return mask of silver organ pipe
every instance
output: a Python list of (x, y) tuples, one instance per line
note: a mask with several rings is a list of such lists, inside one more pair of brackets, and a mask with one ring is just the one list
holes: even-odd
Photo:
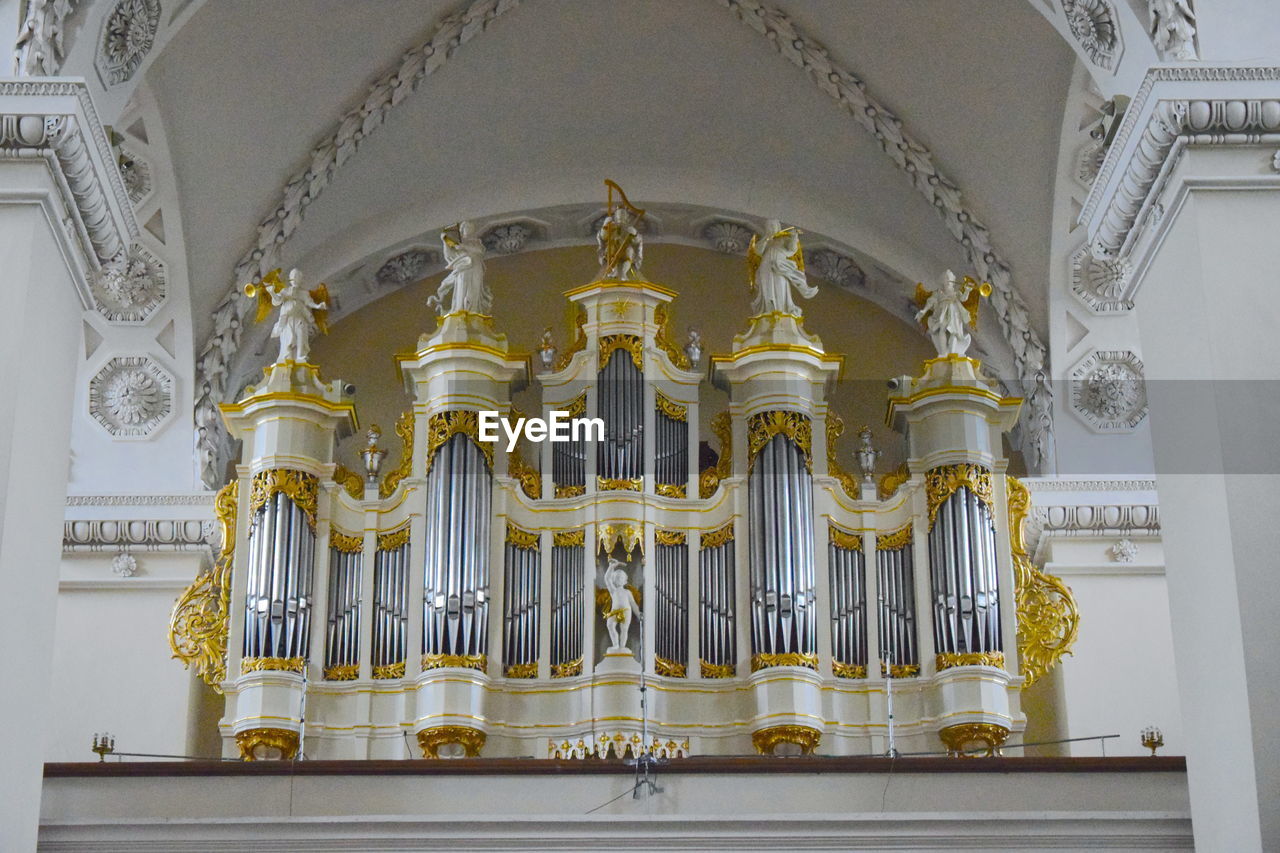
[(734, 581), (735, 547), (732, 524), (718, 530), (702, 534), (699, 557), (701, 626), (700, 637), (700, 657), (703, 664), (703, 675), (721, 676), (732, 675), (737, 656), (734, 616), (735, 585)]
[(688, 476), (688, 406), (674, 403), (658, 392), (655, 422), (655, 443), (654, 480), (658, 493), (676, 496), (683, 496)]
[(552, 588), (551, 667), (553, 676), (565, 675), (581, 666), (583, 655), (583, 623), (585, 599), (585, 536), (583, 530), (571, 531), (559, 531), (554, 535), (552, 553)]
[[(580, 438), (565, 442), (556, 442), (552, 444), (552, 477), (555, 497), (567, 497), (584, 494), (586, 482), (586, 441)], [(585, 393), (569, 405), (566, 410), (571, 418), (582, 417), (586, 410)]]
[(879, 656), (895, 667), (918, 667), (918, 653), (916, 637), (912, 529), (909, 525), (895, 533), (877, 535), (877, 564), (879, 599)]
[(816, 654), (815, 571), (814, 567), (812, 479), (802, 447), (780, 433), (771, 437), (753, 461), (748, 486), (753, 655), (801, 655), (811, 662)]
[(867, 631), (865, 563), (859, 536), (831, 527), (828, 546), (830, 585), (830, 606), (832, 625), (832, 647), (836, 674), (846, 677), (865, 677), (867, 661)]
[(598, 414), (605, 423), (605, 441), (598, 443), (597, 473), (604, 488), (620, 488), (622, 483), (640, 480), (643, 475), (644, 382), (642, 373), (626, 346), (612, 350), (604, 367), (599, 373)]
[(352, 668), (359, 665), (360, 593), (363, 560), (361, 539), (334, 532), (331, 539), (330, 558), (325, 671), (328, 678), (331, 672), (343, 673), (338, 677), (347, 678), (356, 676)]
[(656, 574), (655, 584), (657, 599), (655, 649), (658, 674), (680, 677), (686, 676), (685, 663), (688, 658), (688, 548), (686, 535), (679, 532), (660, 530), (656, 532), (655, 558)]
[(378, 549), (375, 554), (374, 583), (375, 590), (372, 659), (375, 677), (379, 676), (379, 668), (383, 668), (382, 674), (389, 676), (385, 668), (405, 663), (407, 651), (408, 593), (408, 564), (410, 547), (406, 530), (380, 535)]
[(541, 561), (540, 537), (538, 533), (525, 531), (508, 524), (504, 554), (505, 558), (504, 613), (504, 654), (503, 663), (507, 677), (533, 678), (537, 675), (540, 603)]
[(315, 534), (310, 515), (282, 491), (274, 491), (254, 515), (249, 532), (249, 564), (247, 586), (243, 656), (247, 658), (273, 658), (292, 659), (306, 657), (309, 638), (311, 587), (314, 564)]
[(424, 654), (474, 658), (487, 653), (489, 545), (491, 502), (491, 475), (485, 455), (468, 436), (458, 432), (437, 449), (427, 480), (427, 532), (425, 553), (423, 644)]
[(935, 645), (940, 654), (965, 654), (1002, 651), (995, 553), (995, 531), (990, 506), (966, 485), (960, 485), (939, 505), (929, 533), (929, 550), (932, 576), (931, 583)]

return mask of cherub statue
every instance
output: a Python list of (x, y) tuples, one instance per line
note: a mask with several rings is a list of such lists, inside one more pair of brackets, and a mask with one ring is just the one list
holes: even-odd
[(287, 282), (280, 280), (281, 269), (276, 269), (264, 276), (259, 284), (247, 284), (244, 289), (246, 296), (257, 299), (256, 323), (264, 320), (273, 306), (281, 310), (270, 335), (281, 342), (276, 364), (288, 361), (307, 363), (311, 339), (316, 332), (328, 333), (327, 320), (330, 300), (326, 285), (322, 284), (308, 292), (302, 287), (300, 270), (290, 269)]
[[(619, 186), (612, 181), (606, 180), (609, 193), (607, 214), (597, 233), (598, 260), (601, 266), (599, 277), (603, 279), (612, 279), (628, 281), (644, 280), (640, 269), (643, 258), (643, 243), (638, 226), (645, 212), (631, 204)], [(615, 191), (620, 198), (620, 202), (614, 202)]]
[(914, 318), (925, 325), (932, 342), (939, 356), (956, 355), (965, 356), (971, 343), (969, 328), (976, 326), (979, 296), (988, 296), (992, 290), (988, 283), (980, 283), (968, 276), (958, 282), (952, 270), (946, 270), (940, 289), (932, 292), (925, 290), (922, 284), (917, 284), (915, 300), (919, 308)]
[(1148, 0), (1149, 31), (1159, 55), (1166, 60), (1188, 61), (1198, 59), (1195, 44), (1195, 17), (1188, 0)]
[[(485, 249), (483, 243), (474, 233), (474, 223), (464, 221), (441, 232), (441, 239), (443, 254), (449, 272), (442, 281), (435, 295), (428, 298), (427, 303), (441, 314), (464, 312), (486, 315), (492, 310), (492, 295), (484, 280), (484, 257)], [(449, 300), (449, 308), (445, 310), (445, 300)]]
[(604, 576), (605, 585), (610, 597), (609, 609), (604, 616), (610, 639), (609, 651), (625, 651), (633, 613), (640, 617), (641, 611), (631, 590), (627, 588), (627, 576), (625, 570), (625, 562), (610, 557)]
[(874, 448), (872, 444), (872, 432), (869, 426), (863, 426), (858, 433), (859, 443), (857, 455), (862, 473), (864, 483), (873, 483), (874, 473), (876, 463), (881, 454), (879, 450)]
[(754, 297), (752, 308), (755, 315), (777, 313), (800, 316), (801, 312), (792, 299), (791, 291), (793, 287), (804, 299), (812, 299), (818, 292), (817, 287), (808, 284), (798, 230), (792, 227), (784, 228), (778, 220), (771, 219), (766, 222), (764, 239), (753, 237), (748, 249), (748, 266), (751, 292)]

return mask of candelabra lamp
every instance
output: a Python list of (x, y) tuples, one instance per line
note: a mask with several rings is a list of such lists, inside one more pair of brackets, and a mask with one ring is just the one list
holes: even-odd
[(93, 737), (92, 751), (98, 754), (100, 762), (105, 762), (105, 757), (110, 754), (114, 753), (115, 738), (111, 735), (106, 733), (99, 734), (95, 733)]
[(1140, 735), (1142, 746), (1151, 750), (1151, 756), (1155, 757), (1158, 749), (1164, 745), (1164, 740), (1162, 731), (1158, 728), (1154, 726), (1148, 726), (1142, 730)]

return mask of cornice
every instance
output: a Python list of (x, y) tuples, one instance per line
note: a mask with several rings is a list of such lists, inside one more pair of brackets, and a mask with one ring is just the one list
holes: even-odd
[(213, 506), (214, 492), (205, 493), (166, 495), (69, 495), (65, 504), (70, 507), (125, 506)]
[[(1087, 225), (1090, 249), (1097, 258), (1125, 258), (1151, 219), (1153, 203), (1186, 144), (1240, 145), (1260, 143), (1280, 132), (1280, 66), (1206, 65), (1202, 64), (1151, 67), (1129, 106), (1081, 212), (1080, 222)], [(1133, 298), (1132, 285), (1125, 298)]]
[(159, 520), (130, 519), (126, 520), (71, 520), (64, 522), (63, 553), (114, 551), (177, 552), (207, 550), (215, 533), (213, 521), (184, 519), (176, 520), (165, 519)]

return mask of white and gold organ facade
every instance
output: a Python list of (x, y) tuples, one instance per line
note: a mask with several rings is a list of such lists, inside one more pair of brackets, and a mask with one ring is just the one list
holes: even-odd
[[(903, 753), (997, 747), (1025, 726), (1020, 690), (1050, 669), (1075, 638), (1076, 614), (1069, 590), (1032, 567), (1021, 538), (1028, 493), (1007, 472), (1001, 437), (1015, 425), (1021, 400), (1006, 396), (966, 352), (979, 286), (949, 277), (920, 311), (940, 352), (917, 377), (894, 380), (886, 417), (906, 438), (908, 467), (875, 486), (841, 467), (841, 422), (828, 409), (844, 360), (806, 330), (795, 296), (811, 297), (797, 232), (772, 221), (748, 257), (754, 314), (728, 351), (701, 363), (700, 342), (679, 348), (667, 336), (674, 291), (644, 278), (640, 212), (622, 197), (599, 228), (600, 276), (566, 291), (576, 319), (563, 351), (543, 346), (541, 372), (494, 328), (483, 278), (483, 248), (464, 224), (444, 235), (450, 272), (441, 288), (438, 326), (398, 361), (414, 404), (396, 428), (402, 447), (388, 456), (371, 433), (362, 475), (335, 464), (335, 441), (357, 429), (354, 403), (339, 381), (324, 383), (295, 341), (259, 384), (223, 414), (244, 449), (237, 477), (217, 503), (228, 534), (214, 571), (198, 580), (174, 609), (174, 650), (226, 694), (221, 730), (226, 753), (247, 758), (574, 757), (616, 755), (883, 754), (893, 741)], [(509, 450), (509, 433), (484, 428), (494, 411), (512, 423), (557, 412), (576, 420), (564, 441), (543, 441), (532, 428)], [(542, 412), (514, 412), (510, 396), (533, 381), (540, 385)], [(708, 383), (729, 395), (708, 412)], [(714, 463), (699, 467), (702, 445), (714, 447)], [(312, 292), (307, 311), (322, 311), (324, 293)]]

